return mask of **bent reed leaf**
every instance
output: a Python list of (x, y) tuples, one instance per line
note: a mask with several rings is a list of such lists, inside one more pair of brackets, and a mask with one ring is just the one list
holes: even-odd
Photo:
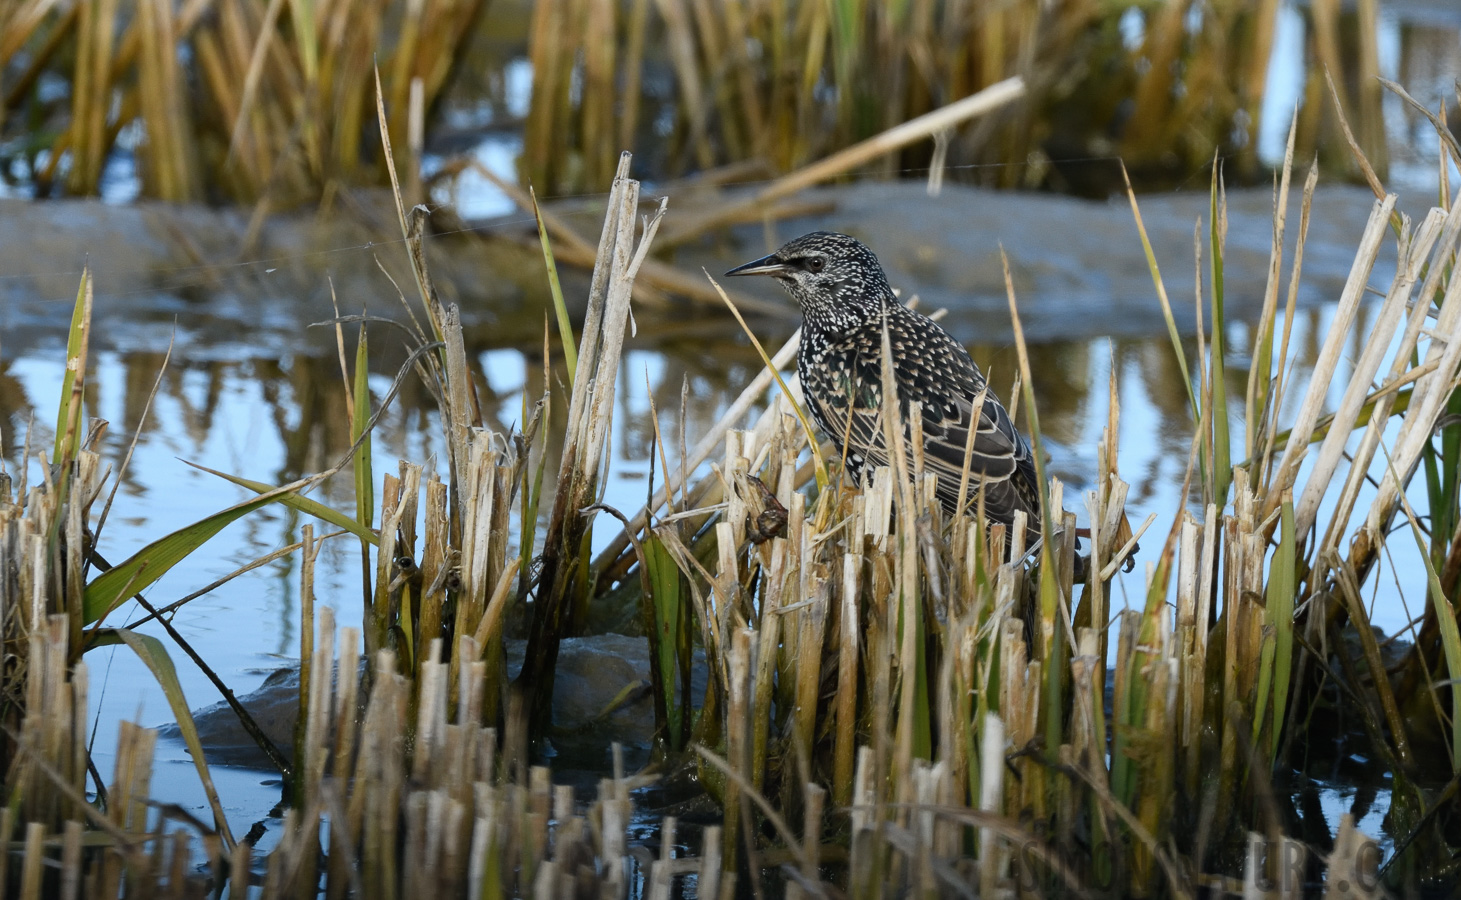
[[(379, 535), (375, 529), (362, 524), (357, 520), (299, 492), (292, 491), (276, 498), (280, 502), (297, 510), (346, 531), (376, 547), (379, 542)], [(265, 494), (282, 488), (213, 469), (194, 462), (183, 461), (188, 465), (260, 494)]]
[(199, 776), (213, 814), (215, 827), (224, 840), (225, 848), (232, 850), (234, 839), (214, 784), (197, 728), (174, 665), (165, 647), (158, 638), (132, 630), (107, 628), (100, 631), (95, 636), (96, 646), (119, 643), (131, 648), (151, 672), (164, 693)]

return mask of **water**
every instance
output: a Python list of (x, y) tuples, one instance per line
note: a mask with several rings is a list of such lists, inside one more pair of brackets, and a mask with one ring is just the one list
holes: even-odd
[[(1461, 74), (1461, 6), (1425, 0), (1382, 3), (1378, 19), (1377, 48), (1381, 76), (1401, 84), (1418, 101), (1434, 112), (1443, 101), (1450, 106), (1457, 102), (1454, 83)], [(1281, 165), (1292, 115), (1302, 102), (1308, 63), (1305, 57), (1306, 25), (1299, 5), (1288, 1), (1279, 10), (1257, 137), (1260, 158), (1269, 166)], [(1434, 190), (1437, 175), (1436, 134), (1429, 122), (1388, 91), (1383, 99), (1391, 189)], [(1454, 162), (1447, 167), (1453, 180), (1458, 173)]]

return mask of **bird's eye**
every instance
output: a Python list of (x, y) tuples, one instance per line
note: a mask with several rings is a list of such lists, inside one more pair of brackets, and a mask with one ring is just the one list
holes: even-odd
[(806, 267), (810, 272), (816, 273), (822, 271), (825, 265), (825, 259), (821, 257), (812, 257), (807, 260)]

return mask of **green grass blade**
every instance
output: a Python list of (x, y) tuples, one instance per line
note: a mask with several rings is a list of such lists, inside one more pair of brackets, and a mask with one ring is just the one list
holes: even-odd
[[(1461, 683), (1461, 632), (1457, 628), (1455, 607), (1442, 593), (1438, 593), (1439, 581), (1434, 569), (1427, 559), (1427, 568), (1432, 590), (1438, 605), (1438, 618), (1447, 665), (1449, 678), (1453, 685)], [(1461, 771), (1461, 692), (1454, 688), (1451, 692), (1452, 709), (1450, 718), (1452, 727), (1451, 741), (1453, 773)]]
[[(298, 50), (307, 85), (313, 87), (319, 79), (318, 49), (315, 28), (315, 14), (314, 3), (309, 0), (291, 0), (292, 23), (295, 33), (294, 47)], [(307, 119), (302, 123), (307, 127), (311, 124)]]
[(643, 540), (646, 570), (650, 580), (654, 631), (653, 644), (659, 663), (658, 669), (661, 683), (655, 688), (663, 692), (668, 746), (673, 752), (684, 749), (681, 745), (683, 720), (687, 711), (681, 703), (677, 690), (680, 667), (678, 650), (679, 636), (684, 625), (682, 617), (686, 605), (681, 572), (673, 557), (660, 539), (651, 532)]
[(1214, 447), (1213, 470), (1214, 490), (1213, 501), (1221, 508), (1225, 505), (1231, 478), (1231, 451), (1226, 391), (1225, 350), (1224, 266), (1223, 261), (1225, 222), (1225, 199), (1220, 200), (1221, 169), (1215, 162), (1211, 184), (1210, 205), (1210, 224), (1211, 336), (1210, 340), (1212, 409), (1211, 421)]
[[(1439, 478), (1429, 509), (1432, 517), (1431, 534), (1438, 536), (1452, 535), (1456, 531), (1457, 497), (1461, 490), (1461, 429), (1456, 423), (1461, 415), (1461, 391), (1452, 391), (1446, 402), (1446, 412), (1442, 421), (1450, 423), (1440, 429)], [(1434, 564), (1438, 567), (1443, 567), (1448, 549), (1445, 537), (1438, 537), (1432, 550)]]
[(1040, 501), (1042, 542), (1039, 552), (1040, 557), (1038, 589), (1040, 616), (1037, 634), (1049, 631), (1051, 643), (1040, 650), (1044, 661), (1042, 695), (1039, 714), (1044, 728), (1046, 758), (1053, 763), (1057, 760), (1062, 738), (1063, 689), (1068, 649), (1064, 645), (1065, 632), (1061, 620), (1065, 614), (1061, 611), (1062, 591), (1056, 579), (1052, 543), (1053, 533), (1049, 482), (1043, 460), (1042, 433), (1034, 395), (1032, 370), (1006, 252), (1001, 244), (1000, 252), (1006, 295), (1018, 358), (1023, 412), (1028, 424)]
[[(1397, 500), (1401, 505), (1426, 569), (1430, 602), (1437, 604), (1435, 612), (1448, 670), (1448, 680), (1454, 684), (1461, 684), (1461, 632), (1458, 628), (1455, 607), (1443, 591), (1438, 573), (1430, 558), (1423, 533), (1417, 522), (1417, 517), (1405, 493), (1402, 489), (1397, 494)], [(1451, 736), (1452, 774), (1461, 772), (1461, 691), (1453, 688), (1451, 692)], [(1401, 483), (1388, 451), (1382, 442), (1378, 447), (1386, 458), (1386, 464), (1390, 477)]]
[[(351, 409), (350, 436), (355, 449), (351, 457), (353, 483), (356, 503), (355, 518), (360, 527), (369, 530), (373, 519), (374, 502), (373, 491), (372, 442), (368, 429), (372, 414), (368, 362), (368, 334), (366, 324), (362, 321), (358, 337), (351, 389)], [(372, 583), (374, 574), (370, 551), (372, 542), (361, 539), (361, 570), (362, 607), (366, 612), (366, 621), (378, 621), (381, 615)], [(413, 644), (409, 637), (397, 645), (406, 664), (406, 672), (414, 672), (411, 659)], [(404, 604), (400, 620), (410, 620), (410, 604)]]
[[(524, 467), (523, 484), (521, 491), (521, 511), (519, 535), (520, 553), (520, 572), (531, 573), (542, 492), (548, 454), (540, 451), (537, 465)], [(539, 434), (549, 434), (551, 422), (551, 395), (545, 395), (542, 407), (542, 422), (539, 428)], [(524, 396), (523, 419), (527, 420), (526, 396)]]
[(228, 525), (247, 514), (298, 490), (299, 484), (284, 488), (280, 488), (211, 515), (150, 543), (124, 562), (93, 579), (85, 588), (83, 604), (83, 624), (91, 625), (109, 613), (129, 597), (153, 584), (174, 566), (199, 548)]
[[(1437, 571), (1431, 562), (1424, 535), (1416, 521), (1415, 513), (1402, 491), (1399, 496), (1419, 551), (1426, 568), (1431, 602), (1436, 604), (1436, 617), (1446, 660), (1449, 680), (1453, 685), (1451, 696), (1451, 748), (1453, 773), (1461, 772), (1461, 691), (1453, 686), (1461, 683), (1461, 631), (1457, 624), (1455, 607), (1443, 591)], [(1396, 473), (1387, 455), (1387, 463), (1394, 478)]]
[(1274, 632), (1271, 627), (1266, 627), (1262, 637), (1257, 681), (1255, 694), (1256, 698), (1253, 716), (1250, 745), (1255, 751), (1259, 747), (1263, 734), (1263, 723), (1267, 715), (1270, 697), (1274, 682), (1274, 659), (1275, 655)]
[(68, 335), (66, 368), (64, 372), (56, 424), (52, 463), (60, 464), (74, 457), (79, 448), (82, 407), (82, 389), (84, 385), (93, 298), (92, 279), (88, 268), (83, 270)]
[[(283, 504), (355, 535), (373, 546), (378, 546), (379, 538), (374, 529), (324, 504), (298, 493), (289, 493), (275, 499)], [(260, 494), (278, 490), (276, 486), (244, 478), (193, 463), (187, 464)]]
[(1134, 649), (1141, 626), (1141, 622), (1135, 610), (1124, 610), (1119, 614), (1117, 663), (1112, 701), (1111, 790), (1114, 796), (1124, 805), (1131, 807), (1135, 791), (1135, 753), (1132, 748), (1137, 735), (1133, 723), (1139, 721), (1144, 713), (1136, 698)]
[(572, 390), (577, 363), (576, 345), (561, 286), (558, 272), (547, 229), (534, 191), (530, 186), (529, 191), (535, 215), (555, 312), (566, 364), (569, 390)]
[(174, 665), (163, 643), (153, 636), (126, 629), (104, 629), (96, 637), (96, 646), (121, 643), (131, 648), (152, 673), (165, 695), (200, 778), (214, 816), (215, 826), (223, 837), (226, 847), (231, 849), (234, 842), (224, 811), (212, 779), (198, 732)]
[[(1328, 434), (1334, 420), (1334, 415), (1330, 413), (1318, 418), (1309, 440), (1310, 445), (1321, 443)], [(1355, 430), (1368, 426), (1381, 392), (1377, 392), (1368, 398), (1361, 408), (1355, 423)], [(1405, 388), (1398, 391), (1389, 411), (1391, 417), (1401, 416), (1407, 411), (1412, 393), (1412, 388)], [(1283, 451), (1292, 435), (1292, 429), (1287, 429), (1277, 434), (1274, 439), (1273, 452)], [(1239, 465), (1249, 465), (1253, 460), (1246, 460)]]
[[(1267, 609), (1274, 632), (1273, 690), (1273, 711), (1269, 752), (1270, 763), (1275, 761), (1281, 742), (1281, 736), (1291, 675), (1294, 638), (1293, 624), (1295, 603), (1297, 539), (1292, 495), (1288, 495), (1282, 503), (1280, 542), (1273, 559), (1268, 586)], [(1261, 726), (1261, 721), (1255, 718), (1255, 730)]]
[(373, 521), (373, 474), (370, 436), (365, 433), (371, 414), (371, 400), (368, 382), (368, 343), (366, 327), (362, 324), (357, 346), (354, 376), (353, 395), (354, 399), (351, 432), (352, 443), (359, 442), (353, 461), (357, 521), (368, 531)]
[(1149, 269), (1158, 297), (1195, 421), (1200, 419), (1200, 412), (1180, 337), (1158, 264), (1131, 185), (1123, 164), (1123, 176), (1126, 180), (1126, 189)]
[[(1043, 721), (1046, 758), (1053, 762), (1058, 760), (1059, 749), (1062, 743), (1065, 705), (1063, 688), (1067, 669), (1068, 650), (1065, 646), (1065, 631), (1060, 620), (1062, 616), (1060, 589), (1057, 581), (1055, 560), (1050, 548), (1051, 531), (1047, 520), (1044, 528), (1045, 540), (1040, 551), (1038, 586), (1040, 601), (1040, 629), (1047, 622), (1055, 622), (1055, 627), (1050, 630), (1050, 643), (1045, 649), (1046, 656), (1042, 673), (1044, 681), (1040, 706), (1040, 716)], [(1048, 482), (1041, 480), (1042, 497), (1048, 494)]]
[(916, 658), (915, 674), (914, 731), (913, 751), (915, 758), (928, 760), (933, 758), (933, 728), (931, 722), (932, 706), (930, 685), (928, 675), (927, 646), (927, 630), (924, 624), (921, 607), (914, 603), (915, 612), (916, 642), (915, 646)]

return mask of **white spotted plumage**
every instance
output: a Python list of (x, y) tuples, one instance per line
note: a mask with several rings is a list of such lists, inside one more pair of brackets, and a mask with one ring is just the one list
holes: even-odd
[[(898, 302), (876, 257), (865, 245), (846, 235), (818, 231), (791, 241), (772, 254), (727, 274), (771, 274), (797, 300), (803, 312), (804, 324), (798, 371), (811, 414), (839, 450), (846, 443), (846, 469), (857, 479), (864, 467), (888, 464), (880, 415), (883, 405), (881, 340), (885, 320), (889, 335), (899, 412), (906, 424), (912, 402), (921, 404), (925, 470), (937, 475), (939, 501), (951, 514), (959, 505), (966, 446), (974, 429), (969, 465), (969, 509), (978, 503), (980, 490), (988, 519), (1009, 524), (1018, 509), (1027, 513), (1029, 541), (1039, 537), (1040, 509), (1032, 451), (964, 348), (933, 321)], [(983, 404), (976, 414), (974, 404), (983, 393)]]

